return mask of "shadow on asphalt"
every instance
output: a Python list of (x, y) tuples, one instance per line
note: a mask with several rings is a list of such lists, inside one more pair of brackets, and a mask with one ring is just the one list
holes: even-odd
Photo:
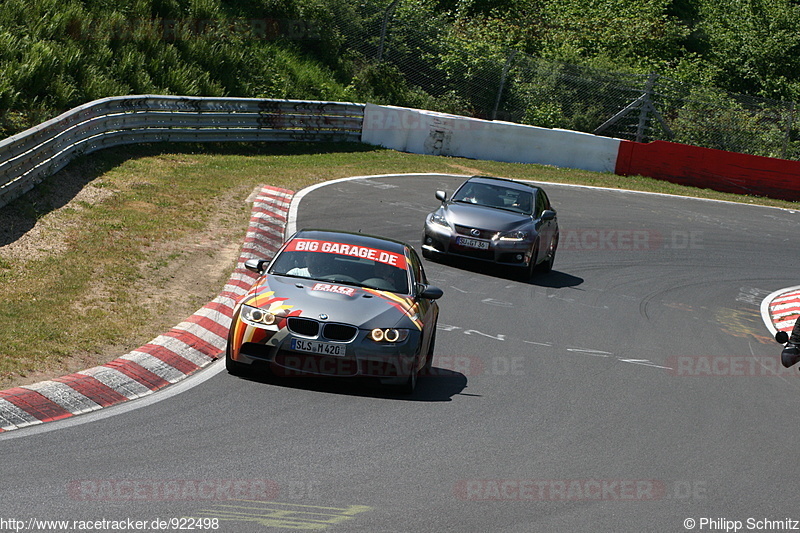
[(380, 384), (375, 380), (360, 378), (290, 377), (277, 377), (262, 368), (242, 377), (229, 376), (233, 379), (244, 379), (266, 385), (332, 394), (393, 400), (428, 402), (447, 402), (467, 388), (467, 379), (465, 375), (451, 370), (434, 367), (431, 369), (420, 373), (414, 394), (404, 394), (395, 387)]
[(583, 283), (585, 279), (553, 269), (549, 272), (537, 272), (529, 279), (524, 279), (520, 269), (461, 257), (451, 257), (443, 256), (432, 259), (427, 259), (427, 261), (470, 272), (498, 278), (511, 280), (528, 285), (552, 288), (564, 288), (575, 287)]

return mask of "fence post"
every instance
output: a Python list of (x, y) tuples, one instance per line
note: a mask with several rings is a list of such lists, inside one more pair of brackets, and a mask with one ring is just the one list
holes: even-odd
[(784, 140), (781, 157), (784, 159), (789, 159), (789, 146), (791, 139), (791, 133), (793, 126), (794, 117), (795, 109), (795, 103), (793, 100), (790, 104), (789, 111), (788, 123), (786, 129), (786, 134)]
[(387, 28), (389, 19), (395, 8), (399, 0), (393, 0), (387, 8), (384, 14), (382, 25), (378, 52), (377, 57), (377, 62), (380, 63), (382, 59)]
[(491, 116), (491, 120), (495, 120), (498, 110), (501, 98), (505, 83), (511, 63), (517, 54), (518, 50), (513, 50), (509, 55), (507, 59), (502, 72), (497, 95), (494, 107)]
[(644, 90), (642, 105), (640, 107), (639, 120), (637, 128), (636, 142), (643, 142), (644, 135), (647, 127), (647, 120), (649, 112), (655, 108), (652, 103), (652, 95), (653, 89), (657, 76), (654, 72), (651, 72), (647, 80)]

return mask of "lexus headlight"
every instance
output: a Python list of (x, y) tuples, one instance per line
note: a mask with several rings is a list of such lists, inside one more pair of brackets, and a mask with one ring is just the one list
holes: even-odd
[(405, 341), (410, 331), (406, 329), (401, 329), (389, 328), (385, 329), (375, 328), (370, 332), (369, 337), (373, 341), (381, 343), (399, 343)]
[(449, 227), (448, 223), (444, 215), (437, 212), (431, 214), (429, 221), (434, 224), (440, 225), (442, 226)]
[(498, 239), (502, 241), (522, 241), (528, 238), (528, 232), (524, 231), (513, 231), (505, 233), (499, 235)]

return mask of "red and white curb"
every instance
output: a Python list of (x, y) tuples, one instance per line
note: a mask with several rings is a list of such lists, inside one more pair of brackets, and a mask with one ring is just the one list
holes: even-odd
[(785, 331), (790, 334), (796, 321), (800, 315), (800, 286), (796, 286), (778, 290), (768, 296), (762, 301), (761, 308), (762, 318), (773, 336), (778, 331)]
[(294, 191), (265, 186), (255, 198), (251, 218), (237, 267), (219, 296), (169, 331), (141, 347), (106, 364), (54, 379), (0, 391), (0, 432), (12, 430), (78, 415), (151, 394), (160, 389), (181, 380), (219, 358), (224, 351), (234, 306), (250, 287), (258, 276), (244, 268), (244, 261), (253, 258), (271, 258), (284, 241), (284, 231)]

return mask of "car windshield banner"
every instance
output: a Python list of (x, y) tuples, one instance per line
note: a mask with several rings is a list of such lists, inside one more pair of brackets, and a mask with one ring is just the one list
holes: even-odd
[(399, 254), (382, 250), (361, 246), (326, 241), (307, 239), (293, 239), (284, 250), (289, 251), (303, 251), (336, 254), (367, 259), (393, 266), (405, 270), (406, 268), (406, 260), (404, 256)]

